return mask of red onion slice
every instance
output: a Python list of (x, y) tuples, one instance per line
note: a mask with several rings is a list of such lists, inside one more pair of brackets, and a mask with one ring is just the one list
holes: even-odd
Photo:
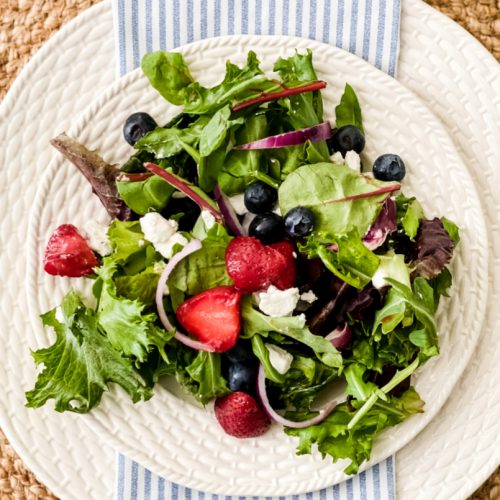
[(246, 233), (241, 224), (227, 196), (223, 192), (217, 183), (214, 189), (214, 194), (219, 207), (223, 217), (227, 225), (232, 232), (236, 236), (245, 236)]
[(329, 139), (333, 133), (329, 122), (323, 122), (317, 125), (268, 137), (248, 143), (236, 146), (235, 149), (246, 150), (271, 149), (279, 148), (298, 145), (305, 143), (307, 141), (315, 142)]
[(262, 363), (259, 367), (258, 380), (258, 391), (263, 407), (270, 417), (277, 422), (287, 427), (294, 428), (305, 428), (319, 423), (325, 419), (333, 410), (337, 405), (337, 401), (333, 400), (328, 403), (321, 408), (316, 416), (307, 420), (299, 422), (288, 420), (277, 413), (271, 406), (267, 395), (265, 381), (265, 375)]
[(333, 346), (340, 351), (344, 349), (349, 343), (352, 337), (352, 332), (350, 326), (346, 323), (342, 326), (338, 327), (325, 337), (326, 340), (330, 341)]
[(363, 238), (364, 245), (370, 250), (374, 250), (383, 244), (389, 234), (397, 230), (396, 213), (396, 204), (391, 198), (387, 198), (383, 206), (381, 211), (371, 227), (367, 232)]
[[(175, 267), (182, 259), (202, 248), (200, 240), (194, 239), (187, 244), (182, 250), (173, 256), (166, 266), (160, 277), (157, 287), (155, 300), (159, 317), (163, 325), (168, 332), (175, 328), (169, 320), (163, 304), (163, 296), (168, 278)], [(214, 352), (213, 347), (201, 342), (195, 340), (176, 330), (174, 337), (180, 342), (193, 349), (211, 352)]]

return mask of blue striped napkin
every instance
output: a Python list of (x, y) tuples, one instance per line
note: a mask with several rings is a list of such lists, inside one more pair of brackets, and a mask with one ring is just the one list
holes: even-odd
[[(113, 9), (118, 75), (122, 76), (139, 66), (143, 54), (156, 50), (170, 50), (191, 42), (211, 37), (235, 34), (289, 35), (307, 38), (334, 45), (354, 53), (392, 76), (396, 73), (399, 48), (400, 0), (113, 0)], [(118, 500), (261, 500), (256, 497), (232, 497), (196, 491), (171, 482), (155, 474), (119, 453), (116, 492)], [(278, 497), (281, 500), (394, 500), (395, 493), (394, 456), (345, 482), (320, 491), (289, 497)]]

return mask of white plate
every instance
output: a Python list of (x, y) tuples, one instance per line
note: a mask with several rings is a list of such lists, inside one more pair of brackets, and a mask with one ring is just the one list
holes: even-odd
[[(323, 93), (326, 118), (333, 120), (333, 111), (347, 81), (355, 88), (362, 105), (367, 144), (362, 158), (370, 165), (383, 152), (396, 152), (405, 159), (408, 173), (403, 183), (404, 191), (420, 199), (429, 217), (444, 215), (457, 222), (461, 229), (461, 246), (453, 266), (455, 282), (451, 300), (444, 301), (439, 319), (441, 354), (415, 376), (416, 386), (426, 403), (426, 412), (383, 434), (374, 446), (372, 464), (397, 451), (415, 436), (437, 413), (449, 394), (471, 355), (480, 331), (487, 295), (487, 238), (479, 203), (472, 181), (441, 125), (413, 95), (393, 79), (351, 54), (327, 45), (297, 38), (260, 36), (232, 36), (205, 40), (181, 48), (194, 77), (206, 85), (213, 85), (222, 79), (227, 58), (242, 65), (249, 50), (254, 50), (268, 73), (277, 58), (293, 55), (295, 49), (313, 51), (316, 71), (329, 85)], [(192, 488), (225, 494), (250, 495), (284, 495), (316, 490), (346, 479), (343, 469), (347, 462), (332, 464), (317, 453), (312, 456), (295, 456), (297, 441), (284, 435), (279, 425), (259, 439), (239, 441), (226, 435), (216, 423), (211, 411), (198, 408), (159, 388), (151, 402), (133, 406), (123, 391), (113, 391), (113, 397), (105, 397), (101, 406), (84, 419), (102, 439), (159, 474)], [(47, 168), (34, 201), (28, 237), (28, 280), (29, 314), (39, 342), (46, 345), (46, 337), (39, 325), (39, 314), (56, 305), (69, 288), (70, 282), (43, 273), (43, 253), (47, 237), (57, 225), (68, 221), (80, 227), (89, 218), (103, 217), (105, 213), (85, 179), (55, 152), (55, 159)], [(110, 163), (124, 162), (132, 151), (122, 138), (122, 124), (132, 111), (146, 110), (160, 122), (166, 122), (180, 110), (165, 103), (138, 69), (115, 84), (93, 103), (68, 133), (99, 153)]]
[[(480, 343), (468, 369), (440, 413), (410, 444), (398, 452), (396, 470), (398, 499), (465, 498), (491, 474), (500, 459), (497, 437), (500, 433), (500, 388), (496, 376), (500, 345), (494, 332), (499, 319), (500, 283), (500, 227), (493, 189), (500, 184), (500, 172), (495, 159), (500, 157), (500, 141), (496, 140), (499, 107), (496, 89), (500, 88), (498, 65), (487, 51), (459, 26), (418, 0), (406, 0), (403, 5), (401, 58), (398, 78), (426, 101), (456, 138), (456, 143), (481, 191), (490, 237), (490, 281), (492, 292)], [(2, 295), (13, 297), (16, 306), (14, 310), (1, 303), (1, 331), (24, 332), (26, 323), (17, 312), (27, 309), (23, 293), (24, 264), (17, 256), (26, 238), (28, 213), (36, 187), (36, 179), (47, 166), (52, 152), (47, 143), (53, 132), (32, 119), (34, 115), (41, 117), (45, 123), (57, 124), (61, 131), (73, 124), (73, 117), (104, 88), (114, 81), (113, 47), (111, 1), (98, 4), (68, 24), (43, 47), (22, 71), (0, 108), (3, 182), (1, 186), (0, 206), (9, 225), (0, 227), (1, 240), (4, 249)], [(14, 340), (5, 344), (0, 352), (0, 379), (5, 393), (0, 403), (0, 422), (9, 439), (29, 468), (58, 495), (64, 498), (113, 498), (115, 472), (113, 449), (103, 445), (78, 416), (59, 415), (44, 409), (35, 412), (25, 409), (23, 391), (19, 387), (19, 379), (26, 380), (26, 390), (31, 383), (32, 363), (23, 345)], [(460, 88), (464, 75), (469, 78), (466, 88)], [(471, 113), (467, 106), (482, 110), (478, 113)], [(11, 165), (23, 167), (20, 171)], [(485, 130), (493, 132), (483, 136)]]

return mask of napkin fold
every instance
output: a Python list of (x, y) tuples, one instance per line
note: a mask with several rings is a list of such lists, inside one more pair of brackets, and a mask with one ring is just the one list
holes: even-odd
[[(286, 35), (307, 38), (337, 46), (357, 55), (392, 76), (396, 74), (399, 50), (400, 17), (401, 7), (400, 0), (113, 0), (113, 10), (117, 71), (119, 77), (140, 66), (141, 57), (146, 53), (157, 50), (171, 50), (184, 44), (211, 37), (235, 34)], [(227, 496), (198, 491), (176, 484), (156, 475), (133, 460), (118, 453), (117, 464), (116, 496), (119, 500), (272, 500), (270, 496), (262, 497)], [(394, 500), (395, 494), (394, 456), (342, 483), (319, 491), (285, 497), (280, 495), (279, 500)]]

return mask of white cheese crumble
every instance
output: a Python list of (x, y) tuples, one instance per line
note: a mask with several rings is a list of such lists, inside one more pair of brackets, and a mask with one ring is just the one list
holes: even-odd
[(175, 244), (179, 244), (183, 245), (187, 244), (187, 239), (179, 233), (177, 233), (178, 225), (176, 221), (170, 219), (166, 219), (156, 212), (150, 212), (140, 218), (140, 223), (142, 231), (146, 240), (150, 241), (158, 252), (164, 257), (168, 259), (172, 257), (173, 248)]
[(345, 163), (345, 162), (344, 158), (340, 152), (335, 152), (330, 158), (334, 164), (344, 165)]
[(276, 206), (273, 211), (273, 213), (274, 213), (279, 216), (282, 216), (282, 214), (281, 210), (279, 206)]
[(296, 307), (300, 296), (298, 288), (291, 288), (284, 290), (280, 290), (273, 285), (271, 285), (266, 292), (262, 292), (258, 293), (258, 308), (265, 314), (272, 317), (279, 317), (290, 316)]
[(201, 216), (205, 226), (206, 231), (207, 230), (211, 229), (214, 225), (216, 221), (214, 216), (207, 210), (202, 210), (201, 212)]
[(306, 302), (310, 304), (317, 300), (318, 297), (315, 295), (313, 291), (307, 291), (309, 292), (305, 292), (300, 295), (300, 300)]
[(361, 172), (361, 162), (359, 154), (354, 151), (355, 150), (351, 150), (346, 152), (345, 159), (345, 164), (350, 168), (358, 173)]
[(143, 239), (139, 239), (137, 243), (139, 247), (140, 247), (144, 246), (145, 242)]
[(175, 199), (182, 199), (187, 197), (188, 196), (184, 193), (180, 191), (174, 191), (172, 194), (172, 198)]
[(288, 372), (293, 361), (293, 357), (290, 353), (283, 349), (273, 344), (266, 343), (265, 345), (268, 350), (269, 354), (269, 361), (273, 368), (279, 373), (283, 375)]
[(248, 211), (244, 203), (244, 193), (240, 193), (240, 194), (235, 195), (228, 198), (231, 205), (233, 209), (236, 213), (238, 215), (244, 215), (249, 212)]
[(89, 220), (83, 225), (82, 231), (91, 248), (101, 256), (105, 256), (112, 253), (112, 248), (108, 238), (108, 234), (107, 234), (109, 226), (98, 222), (94, 220)]

